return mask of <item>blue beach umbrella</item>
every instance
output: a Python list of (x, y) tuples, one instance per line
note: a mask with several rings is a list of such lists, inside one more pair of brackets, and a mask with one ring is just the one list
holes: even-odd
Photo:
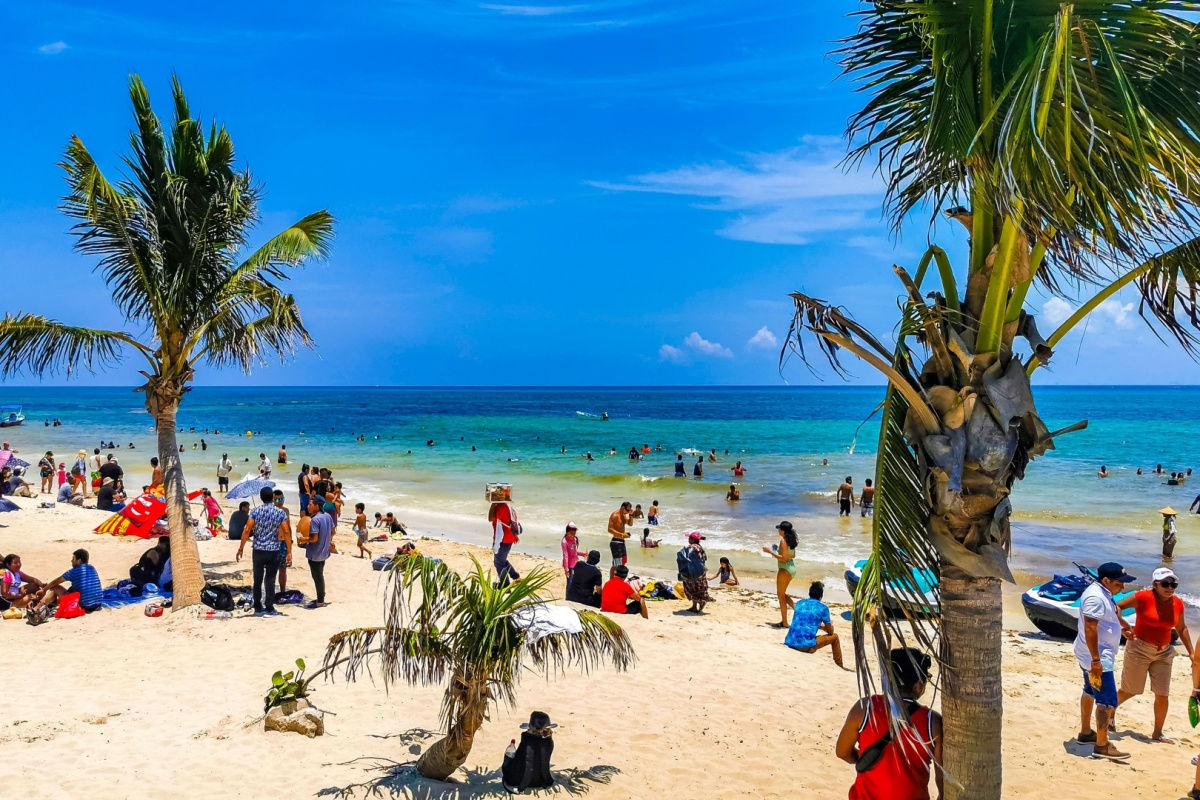
[(236, 485), (226, 494), (226, 498), (233, 499), (249, 498), (258, 496), (262, 488), (274, 488), (276, 484), (272, 481), (261, 479), (251, 479), (240, 482)]
[(11, 468), (17, 468), (28, 469), (30, 465), (27, 461), (15, 456), (11, 456), (6, 464)]

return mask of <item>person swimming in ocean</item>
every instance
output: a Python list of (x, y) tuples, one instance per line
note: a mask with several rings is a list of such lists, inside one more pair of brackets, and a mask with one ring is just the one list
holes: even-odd
[(727, 492), (726, 499), (727, 502), (735, 502), (740, 501), (740, 491), (735, 483), (731, 483)]
[(1110, 476), (1107, 470), (1105, 465), (1101, 465), (1097, 475), (1100, 478), (1106, 478)]

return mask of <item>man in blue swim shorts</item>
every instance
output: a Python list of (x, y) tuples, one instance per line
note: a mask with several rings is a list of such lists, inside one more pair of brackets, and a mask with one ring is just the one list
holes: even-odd
[[(1128, 760), (1129, 754), (1119, 750), (1108, 741), (1108, 727), (1118, 704), (1114, 672), (1115, 662), (1123, 630), (1131, 633), (1133, 628), (1124, 622), (1114, 602), (1114, 596), (1124, 590), (1125, 585), (1137, 579), (1125, 573), (1123, 566), (1114, 562), (1108, 562), (1097, 568), (1098, 578), (1083, 591), (1080, 601), (1080, 621), (1074, 645), (1074, 651), (1082, 671), (1083, 691), (1081, 698), (1081, 728), (1076, 740), (1082, 743), (1094, 743), (1093, 756), (1117, 760)], [(1093, 705), (1095, 709), (1096, 729), (1092, 730), (1091, 721)]]

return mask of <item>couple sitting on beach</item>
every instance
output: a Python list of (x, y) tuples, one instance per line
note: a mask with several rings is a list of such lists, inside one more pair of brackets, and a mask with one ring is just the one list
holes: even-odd
[(606, 612), (622, 614), (639, 614), (644, 618), (648, 618), (646, 602), (628, 581), (629, 571), (625, 564), (617, 565), (611, 578), (605, 583), (597, 564), (602, 560), (599, 550), (591, 550), (585, 560), (580, 560), (573, 569), (566, 588), (566, 600), (597, 608)]
[(54, 607), (61, 598), (71, 593), (79, 593), (79, 607), (88, 614), (101, 608), (102, 587), (98, 574), (89, 561), (88, 550), (78, 549), (72, 555), (71, 568), (46, 584), (23, 571), (20, 557), (15, 554), (8, 554), (4, 560), (4, 568), (0, 582), (0, 592), (5, 610), (9, 607), (30, 609), (31, 615)]

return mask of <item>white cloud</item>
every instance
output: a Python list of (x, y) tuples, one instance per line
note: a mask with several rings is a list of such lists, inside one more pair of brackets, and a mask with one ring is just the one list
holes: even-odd
[(680, 349), (668, 344), (663, 344), (659, 350), (659, 360), (674, 363), (681, 363), (684, 359), (684, 354)]
[(61, 40), (42, 45), (38, 48), (38, 52), (45, 55), (57, 55), (68, 49), (68, 44)]
[(684, 341), (685, 346), (703, 355), (724, 358), (732, 358), (733, 354), (730, 349), (718, 343), (704, 339), (698, 332), (693, 331)]
[(588, 8), (582, 5), (560, 6), (540, 6), (518, 5), (488, 4), (481, 4), (480, 8), (500, 13), (501, 15), (534, 17), (551, 16), (573, 13)]
[[(1134, 303), (1123, 303), (1111, 298), (1099, 304), (1090, 314), (1087, 322), (1095, 322), (1125, 329), (1134, 327)], [(1043, 304), (1041, 317), (1052, 326), (1062, 325), (1075, 311), (1076, 307), (1059, 297), (1051, 297)]]
[(777, 336), (764, 325), (748, 340), (747, 345), (752, 348), (774, 348), (778, 346)]
[(747, 154), (742, 165), (718, 162), (685, 166), (670, 170), (634, 176), (623, 182), (591, 182), (604, 189), (696, 197), (709, 201), (698, 207), (736, 214), (716, 232), (730, 239), (778, 244), (806, 244), (820, 233), (877, 225), (883, 188), (878, 178), (863, 170), (845, 172), (840, 164), (845, 149), (841, 139), (833, 137), (806, 136), (799, 145), (774, 153)]

